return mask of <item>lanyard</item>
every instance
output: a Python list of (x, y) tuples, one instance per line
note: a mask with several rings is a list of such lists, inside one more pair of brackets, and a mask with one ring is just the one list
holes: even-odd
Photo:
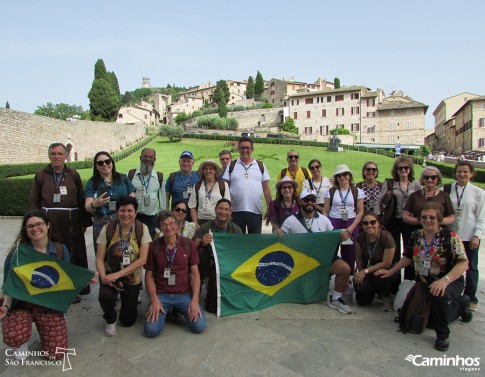
[(172, 268), (177, 250), (178, 240), (177, 240), (174, 247), (172, 256), (171, 254), (170, 256), (170, 251), (168, 247), (167, 245), (166, 247), (166, 252), (168, 263), (168, 267), (171, 268)]
[(318, 190), (314, 184), (314, 182), (313, 177), (311, 180), (313, 189), (316, 191), (318, 197), (318, 195), (321, 189), (323, 181), (323, 177), (322, 176)]
[(373, 245), (370, 241), (368, 236), (366, 237), (367, 239), (367, 247), (369, 254), (370, 258), (368, 259), (371, 260), (372, 259), (376, 249), (377, 249), (379, 242), (380, 235), (378, 233), (378, 236), (376, 241)]
[[(217, 233), (221, 233), (222, 232), (218, 232), (215, 223), (212, 229), (212, 231)], [(225, 234), (227, 233), (228, 224), (227, 224), (224, 229), (222, 233)]]
[[(185, 187), (189, 187), (191, 181), (192, 175), (193, 174), (189, 174), (188, 177), (188, 179), (184, 179), (184, 176), (181, 171), (180, 174), (182, 182)], [(185, 176), (187, 177), (186, 174)]]
[(62, 182), (63, 172), (62, 170), (59, 174), (59, 177), (57, 177), (57, 175), (55, 171), (53, 173), (54, 175), (55, 185), (58, 190), (61, 182)]
[(206, 198), (210, 200), (211, 198), (212, 191), (216, 182), (214, 181), (209, 192), (207, 185), (207, 183), (205, 182), (204, 181), (205, 187)]
[(242, 165), (246, 172), (246, 174), (244, 175), (248, 176), (248, 170), (250, 169), (254, 162), (253, 162), (246, 168), (245, 164), (241, 161), (240, 160), (241, 165)]
[(344, 199), (344, 196), (343, 198), (342, 191), (339, 189), (338, 189), (342, 204), (345, 209), (346, 205), (346, 202), (349, 194), (351, 190), (349, 187), (346, 194)]
[(150, 174), (148, 179), (146, 181), (142, 173), (140, 173), (140, 180), (145, 189), (146, 193), (148, 193), (148, 190), (151, 178), (152, 177), (151, 174)]
[(429, 244), (428, 245), (425, 238), (423, 235), (424, 249), (424, 255), (426, 258), (429, 254), (435, 242), (436, 236), (435, 234), (433, 237), (433, 238)]
[(126, 241), (123, 237), (121, 225), (118, 221), (118, 227), (120, 235), (120, 240), (122, 248), (122, 255), (126, 254), (129, 246), (132, 234), (134, 227), (134, 223), (131, 225), (130, 230), (128, 234)]
[(461, 203), (464, 192), (467, 185), (466, 184), (463, 188), (460, 197), (458, 194), (458, 184), (455, 184), (455, 190), (457, 202), (458, 208), (460, 208)]

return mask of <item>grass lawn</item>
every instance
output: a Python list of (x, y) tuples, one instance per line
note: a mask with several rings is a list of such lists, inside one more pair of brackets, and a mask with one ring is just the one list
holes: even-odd
[[(353, 151), (346, 151), (338, 153), (328, 152), (325, 148), (302, 146), (294, 146), (300, 156), (300, 166), (307, 167), (310, 160), (315, 158), (321, 160), (323, 167), (323, 175), (328, 176), (332, 175), (336, 166), (343, 163), (347, 164), (353, 173), (355, 182), (361, 181), (361, 170), (365, 161), (372, 160), (378, 164), (379, 170), (378, 180), (391, 177), (390, 172), (394, 159), (376, 154)], [(198, 168), (199, 164), (208, 159), (212, 159), (219, 163), (218, 154), (223, 149), (231, 149), (232, 142), (213, 140), (183, 139), (178, 142), (169, 143), (166, 139), (158, 138), (146, 146), (156, 150), (157, 154), (156, 168), (164, 173), (165, 178), (170, 173), (179, 169), (178, 164), (179, 156), (183, 150), (189, 150), (194, 154), (195, 160), (194, 169)], [(285, 167), (287, 167), (286, 154), (293, 147), (288, 145), (254, 144), (253, 158), (262, 160), (268, 168), (271, 177), (270, 184), (274, 195), (274, 187), (278, 173)], [(137, 167), (139, 163), (139, 153), (136, 153), (116, 163), (118, 172), (126, 173), (131, 169)], [(78, 170), (84, 181), (92, 176), (92, 169)], [(421, 166), (415, 166), (415, 173), (418, 177), (422, 170)], [(453, 181), (445, 178), (445, 183)], [(238, 157), (237, 151), (232, 157)], [(484, 189), (485, 184), (478, 184)]]

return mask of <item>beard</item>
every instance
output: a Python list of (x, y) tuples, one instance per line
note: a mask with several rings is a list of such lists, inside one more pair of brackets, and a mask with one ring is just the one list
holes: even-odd
[(141, 162), (140, 167), (140, 171), (144, 176), (149, 175), (151, 174), (153, 169), (153, 165), (151, 164), (147, 164), (143, 162)]

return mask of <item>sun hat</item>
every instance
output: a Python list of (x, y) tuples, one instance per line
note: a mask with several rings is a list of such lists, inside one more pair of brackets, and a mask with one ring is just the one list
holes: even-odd
[(280, 189), (281, 185), (285, 184), (286, 183), (291, 183), (294, 189), (296, 190), (298, 187), (298, 183), (292, 180), (290, 177), (286, 176), (280, 180), (280, 181), (276, 183), (275, 187), (277, 191)]
[(352, 173), (346, 164), (341, 164), (337, 166), (334, 173), (334, 176), (347, 172)]

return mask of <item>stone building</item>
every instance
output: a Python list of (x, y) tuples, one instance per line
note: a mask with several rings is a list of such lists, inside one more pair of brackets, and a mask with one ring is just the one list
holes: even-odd
[(319, 91), (330, 90), (335, 88), (334, 84), (323, 79), (319, 78), (315, 83), (311, 84), (297, 81), (293, 77), (289, 79), (279, 79), (273, 78), (268, 82), (263, 94), (263, 97), (267, 98), (269, 103), (275, 106), (282, 106), (284, 99), (288, 96), (299, 93), (301, 91)]
[(139, 103), (134, 105), (120, 108), (116, 122), (117, 123), (127, 124), (128, 123), (137, 123), (142, 122), (146, 125), (158, 125), (160, 118), (160, 114), (156, 111), (151, 103), (144, 101), (140, 101)]
[(451, 152), (457, 155), (473, 152), (483, 155), (485, 154), (485, 96), (479, 96), (468, 99), (454, 114), (453, 113), (455, 130), (456, 144)]

